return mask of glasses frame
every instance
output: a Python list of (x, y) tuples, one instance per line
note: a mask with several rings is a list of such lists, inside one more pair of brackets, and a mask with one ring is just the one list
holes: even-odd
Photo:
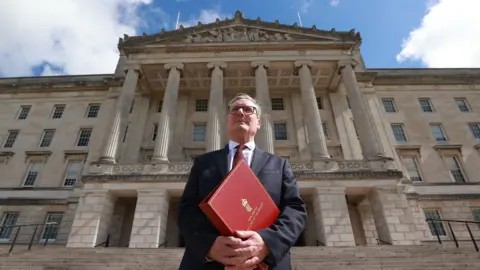
[[(242, 109), (243, 113), (246, 115), (258, 114), (257, 113), (257, 108), (254, 106), (230, 106), (228, 107), (229, 113), (230, 114), (234, 115), (239, 111), (237, 110)], [(251, 108), (253, 109), (252, 113), (249, 113), (245, 112), (244, 108)], [(238, 111), (233, 111), (234, 108), (238, 109), (236, 110)]]

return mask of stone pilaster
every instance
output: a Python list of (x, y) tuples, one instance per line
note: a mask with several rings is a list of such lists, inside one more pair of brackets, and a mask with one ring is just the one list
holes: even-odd
[(152, 190), (138, 191), (138, 196), (135, 211), (129, 246), (132, 248), (158, 248), (160, 244), (164, 244), (166, 237), (166, 230), (169, 206), (169, 202), (170, 196), (167, 190), (164, 189), (160, 190)]
[(316, 188), (314, 196), (314, 208), (316, 219), (318, 235), (318, 240), (322, 241), (325, 246), (355, 246), (355, 240), (350, 219), (348, 207), (345, 195), (345, 188), (340, 187), (336, 188)]
[(77, 208), (68, 240), (67, 247), (92, 247), (105, 241), (110, 231), (111, 219), (116, 199), (112, 194), (105, 190), (106, 191), (98, 191), (86, 194), (81, 197)]
[(223, 106), (223, 96), (224, 98), (223, 89), (224, 82), (223, 78), (224, 74), (222, 69), (225, 69), (227, 65), (225, 62), (212, 62), (207, 64), (207, 67), (212, 70), (211, 79), (211, 86), (208, 110), (207, 135), (206, 150), (208, 152), (217, 150), (221, 148), (221, 134), (222, 134), (220, 121), (220, 117), (221, 109)]
[(108, 163), (112, 164), (117, 162), (117, 154), (119, 146), (123, 133), (122, 133), (128, 121), (129, 112), (140, 74), (140, 67), (137, 66), (133, 67), (129, 67), (119, 96), (116, 105), (113, 120), (107, 130), (107, 137), (99, 161), (103, 163)]
[(396, 187), (390, 188), (378, 188), (373, 190), (369, 193), (368, 198), (373, 216), (377, 233), (379, 239), (389, 242), (394, 245), (407, 245), (418, 244), (421, 237), (421, 232), (417, 230), (417, 227), (414, 221), (413, 215), (408, 203), (406, 196), (403, 192)]
[(260, 148), (269, 153), (274, 153), (274, 144), (273, 125), (271, 117), (271, 102), (268, 84), (267, 72), (266, 70), (269, 66), (269, 62), (252, 62), (251, 65), (255, 71), (256, 93), (256, 97), (261, 104), (262, 108), (261, 119), (262, 124), (260, 128), (256, 137), (258, 140), (258, 144)]
[(358, 85), (352, 62), (346, 61), (339, 62), (341, 68), (342, 78), (350, 103), (351, 108), (363, 154), (364, 158), (376, 158), (384, 156), (381, 150), (378, 139), (374, 130), (375, 127), (369, 117), (364, 99)]
[(299, 70), (300, 84), (302, 100), (305, 112), (305, 122), (307, 127), (309, 146), (313, 158), (330, 158), (327, 147), (320, 114), (318, 107), (310, 69), (312, 62), (310, 61), (296, 61), (295, 65)]
[(164, 66), (165, 69), (169, 70), (169, 74), (163, 101), (163, 106), (158, 125), (157, 136), (155, 142), (154, 153), (152, 158), (152, 162), (160, 162), (164, 163), (168, 162), (168, 153), (171, 135), (172, 125), (175, 120), (175, 111), (177, 106), (179, 86), (181, 74), (181, 70), (185, 66), (181, 63), (169, 63)]

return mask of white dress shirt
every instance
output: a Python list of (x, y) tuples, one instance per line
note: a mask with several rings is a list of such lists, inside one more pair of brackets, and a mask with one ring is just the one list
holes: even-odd
[[(252, 141), (245, 144), (247, 146), (242, 152), (246, 160), (246, 162), (250, 167), (251, 165), (252, 158), (253, 156), (253, 152), (255, 148), (255, 143), (256, 142)], [(230, 140), (228, 146), (229, 146), (228, 163), (228, 171), (232, 170), (233, 159), (237, 150), (236, 147), (240, 144), (238, 143)]]

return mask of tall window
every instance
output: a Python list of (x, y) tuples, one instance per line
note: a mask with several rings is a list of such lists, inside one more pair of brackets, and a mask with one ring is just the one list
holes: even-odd
[(441, 217), (439, 211), (435, 209), (430, 209), (432, 210), (424, 210), (424, 212), (426, 219), (431, 219), (434, 221), (429, 221), (428, 224), (432, 235), (436, 235), (436, 233), (437, 233), (442, 236), (446, 236), (446, 233), (445, 228), (443, 222), (439, 221), (435, 221), (441, 219)]
[(426, 98), (420, 98), (419, 101), (421, 108), (423, 112), (432, 112), (434, 111), (433, 106), (430, 99)]
[(41, 243), (47, 240), (48, 238), (48, 242), (52, 241), (52, 242), (56, 240), (58, 235), (58, 233), (62, 218), (63, 214), (62, 213), (54, 212), (50, 212), (52, 213), (47, 213), (41, 239)]
[(470, 111), (470, 107), (466, 99), (467, 98), (455, 98), (455, 101), (458, 107), (461, 112), (468, 112)]
[(74, 187), (77, 182), (81, 171), (83, 166), (83, 162), (81, 161), (70, 161), (68, 165), (64, 180), (64, 186), (69, 187)]
[(406, 134), (405, 133), (403, 124), (391, 124), (392, 131), (395, 138), (397, 142), (406, 142), (407, 140)]
[(89, 104), (87, 110), (86, 118), (96, 118), (98, 115), (100, 107), (100, 104)]
[(13, 147), (13, 146), (15, 142), (17, 137), (18, 137), (19, 131), (17, 130), (11, 130), (9, 131), (8, 131), (5, 142), (4, 143), (4, 148), (9, 148)]
[(412, 156), (403, 156), (402, 159), (406, 169), (408, 176), (412, 182), (421, 182), (422, 180), (418, 167), (416, 158)]
[(26, 175), (25, 174), (24, 185), (22, 186), (28, 187), (32, 187), (35, 183), (42, 167), (43, 166), (43, 162), (41, 161), (31, 161), (28, 168)]
[(463, 171), (458, 160), (456, 156), (445, 156), (444, 159), (451, 176), (454, 182), (461, 183), (465, 183), (466, 179), (463, 173)]
[(0, 225), (0, 240), (10, 240), (12, 236), (12, 232), (14, 231), (14, 228), (5, 226), (12, 226), (16, 225), (17, 219), (18, 221), (19, 213), (17, 212), (5, 212), (2, 218)]
[(392, 113), (396, 112), (396, 107), (393, 99), (391, 98), (383, 98), (382, 101), (384, 108), (385, 112)]
[(480, 140), (480, 123), (469, 123), (469, 128), (472, 133), (472, 134), (476, 140)]
[(92, 129), (81, 129), (79, 133), (78, 140), (77, 138), (77, 143), (76, 145), (80, 147), (84, 147), (88, 146), (92, 131)]
[(443, 142), (447, 141), (447, 137), (446, 136), (443, 128), (441, 124), (430, 124), (430, 128), (432, 136), (437, 142)]
[(26, 119), (31, 109), (31, 106), (29, 105), (24, 105), (26, 106), (21, 106), (20, 110), (18, 114), (17, 119), (22, 120)]
[(63, 104), (59, 105), (55, 105), (51, 116), (53, 120), (54, 119), (59, 119), (61, 118), (63, 114), (65, 109), (65, 105)]
[(286, 140), (288, 139), (287, 134), (287, 130), (286, 123), (274, 123), (274, 128), (275, 140)]
[(193, 137), (193, 141), (198, 142), (202, 142), (206, 140), (206, 125), (204, 124), (194, 124)]
[(42, 147), (49, 147), (53, 139), (55, 133), (55, 129), (45, 129), (42, 135), (39, 146)]

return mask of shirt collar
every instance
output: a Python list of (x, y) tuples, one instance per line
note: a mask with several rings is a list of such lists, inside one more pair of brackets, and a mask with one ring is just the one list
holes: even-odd
[[(231, 140), (230, 140), (228, 145), (229, 147), (229, 151), (231, 151), (235, 149), (239, 144), (240, 143), (235, 142)], [(245, 144), (249, 149), (250, 150), (254, 150), (255, 146), (256, 146), (254, 141), (251, 141)]]

